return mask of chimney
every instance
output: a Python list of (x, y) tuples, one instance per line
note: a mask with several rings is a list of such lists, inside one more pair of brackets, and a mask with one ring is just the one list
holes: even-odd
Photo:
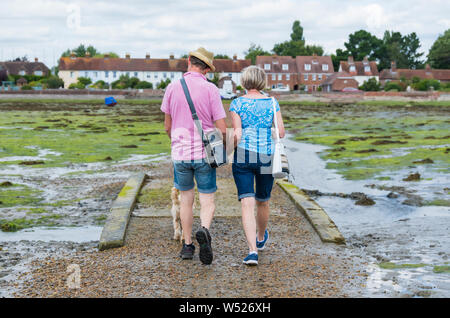
[(126, 56), (125, 54), (126, 59), (130, 59), (130, 53), (126, 53)]
[(70, 54), (70, 57), (73, 59), (76, 57), (75, 52), (72, 51)]
[(431, 70), (430, 64), (427, 63), (425, 66), (425, 68), (427, 71)]
[(353, 56), (349, 56), (348, 58), (348, 62), (349, 64), (353, 64), (354, 63), (354, 59)]
[(397, 68), (396, 70), (396, 62), (395, 61), (391, 61), (391, 72), (396, 72)]
[(150, 59), (150, 53), (146, 53), (145, 57), (146, 59)]
[(173, 60), (174, 58), (174, 54), (170, 54), (170, 59)]
[(36, 61), (34, 62), (38, 62), (38, 58), (36, 56), (34, 60)]
[(368, 62), (368, 56), (365, 56), (363, 59), (363, 64), (368, 64), (369, 60)]
[(89, 51), (87, 51), (85, 55), (86, 58), (90, 58), (91, 56)]
[(109, 59), (110, 56), (109, 53), (105, 53), (104, 56), (105, 59)]
[(237, 59), (237, 54), (234, 54), (233, 56), (233, 60), (236, 61)]

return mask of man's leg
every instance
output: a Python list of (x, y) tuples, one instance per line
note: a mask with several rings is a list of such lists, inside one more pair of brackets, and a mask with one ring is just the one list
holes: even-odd
[(191, 237), (193, 221), (193, 211), (194, 193), (194, 189), (186, 191), (180, 191), (180, 216), (183, 233), (185, 244), (190, 245), (192, 241)]

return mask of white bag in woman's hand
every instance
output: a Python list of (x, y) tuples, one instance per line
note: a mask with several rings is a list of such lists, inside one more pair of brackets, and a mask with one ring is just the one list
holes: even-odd
[(275, 138), (275, 147), (272, 162), (272, 176), (277, 179), (285, 178), (289, 174), (289, 170), (287, 158), (284, 150), (284, 146), (281, 142), (279, 135), (279, 132), (277, 120), (277, 115), (275, 99), (272, 96), (272, 101), (274, 113)]

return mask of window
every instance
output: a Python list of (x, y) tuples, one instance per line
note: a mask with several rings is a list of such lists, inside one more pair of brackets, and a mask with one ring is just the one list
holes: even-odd
[(147, 78), (151, 78), (151, 73), (149, 72), (147, 72), (146, 76)]
[(264, 64), (264, 70), (270, 70), (270, 64)]
[[(23, 70), (22, 69), (19, 73), (19, 75), (25, 75), (25, 71)], [(73, 73), (73, 72), (72, 71), (72, 73)]]
[(113, 71), (113, 77), (116, 78), (117, 74), (117, 72), (115, 71)]
[(134, 77), (138, 77), (138, 72), (134, 72)]
[(155, 72), (154, 77), (156, 79), (158, 79), (158, 74), (159, 73)]
[(304, 74), (304, 80), (307, 81), (308, 81), (308, 74)]
[(105, 78), (108, 78), (109, 76), (109, 72), (107, 71), (105, 71)]
[(98, 72), (94, 72), (94, 77), (98, 77)]
[(328, 71), (329, 67), (328, 68), (328, 64), (323, 64), (322, 67), (323, 72), (324, 71)]
[(167, 78), (167, 73), (164, 72), (163, 74), (163, 78)]
[(350, 67), (350, 72), (355, 72), (355, 66), (353, 65), (351, 66)]
[(312, 80), (315, 81), (316, 81), (316, 74), (312, 74)]
[(85, 76), (83, 77), (88, 77), (88, 72), (87, 71), (85, 72), (84, 73)]
[(370, 66), (365, 66), (364, 69), (365, 72), (370, 72), (371, 70), (370, 71)]
[(282, 80), (282, 74), (278, 74), (278, 80)]
[(305, 64), (305, 66), (304, 66), (306, 71), (312, 70), (311, 69), (311, 64)]
[(322, 74), (318, 74), (318, 80), (321, 81), (322, 79)]
[(307, 91), (308, 91), (308, 85), (305, 85), (305, 86), (304, 90)]
[(287, 64), (282, 64), (282, 70), (288, 70), (289, 69), (289, 65)]
[(74, 76), (74, 72), (72, 72), (74, 71), (70, 72), (70, 77), (73, 78)]
[(286, 74), (286, 80), (290, 80), (290, 74)]
[(232, 77), (232, 73), (228, 73), (228, 75), (231, 79)]
[(276, 74), (272, 74), (272, 80), (275, 81), (276, 79)]
[(174, 78), (174, 74), (173, 71), (170, 75), (172, 79)]
[(273, 89), (277, 86), (274, 85), (272, 85), (272, 89)]
[(35, 71), (34, 74), (38, 76), (42, 76), (43, 74), (43, 72), (39, 70), (40, 71)]
[(126, 72), (126, 76), (129, 76), (130, 74), (130, 72)]

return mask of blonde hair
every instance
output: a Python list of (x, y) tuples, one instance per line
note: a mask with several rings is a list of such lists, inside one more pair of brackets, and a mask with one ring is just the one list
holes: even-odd
[(250, 90), (250, 89), (263, 90), (266, 86), (266, 74), (264, 70), (261, 68), (253, 65), (248, 67), (247, 67), (242, 71), (241, 80), (241, 84), (245, 89)]

